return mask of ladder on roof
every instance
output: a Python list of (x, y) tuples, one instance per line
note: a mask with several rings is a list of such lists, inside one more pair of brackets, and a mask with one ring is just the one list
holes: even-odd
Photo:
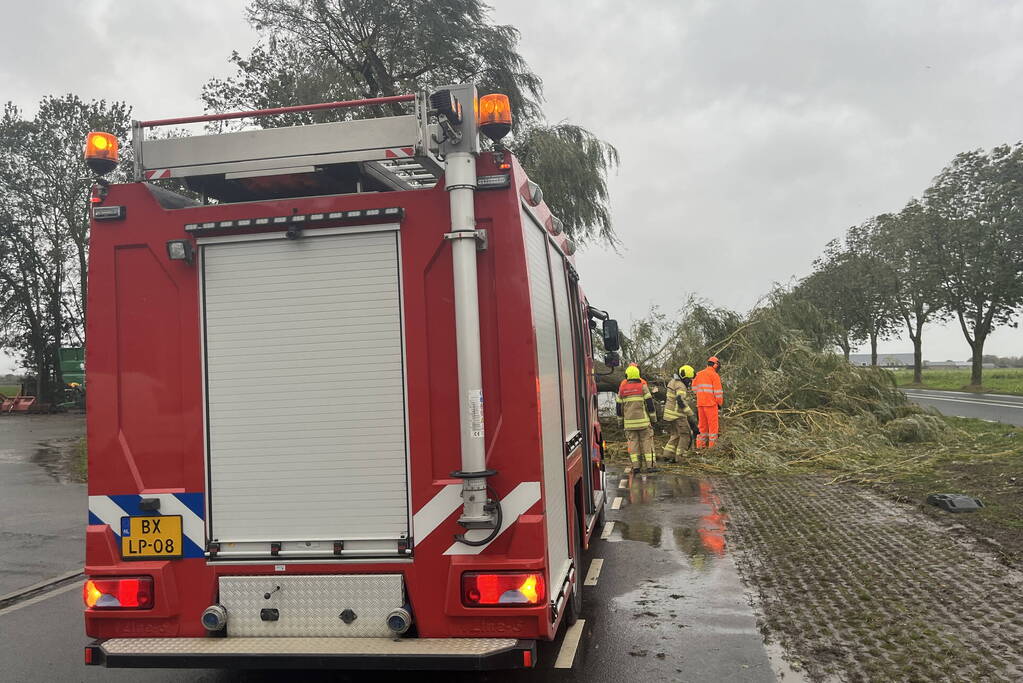
[[(308, 194), (328, 194), (346, 191), (409, 190), (433, 188), (443, 172), (443, 164), (436, 154), (436, 122), (431, 120), (428, 93), (253, 111), (134, 122), (135, 180), (148, 182), (175, 178), (184, 180), (189, 187), (228, 201), (255, 199), (253, 192), (271, 192), (283, 186), (302, 189)], [(293, 112), (384, 104), (407, 101), (413, 105), (411, 114), (369, 119), (161, 139), (145, 139), (146, 128), (238, 118), (265, 116)]]

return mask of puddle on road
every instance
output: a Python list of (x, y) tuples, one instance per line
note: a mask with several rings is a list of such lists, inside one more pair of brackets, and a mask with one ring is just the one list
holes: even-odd
[(35, 464), (42, 468), (49, 476), (60, 483), (73, 483), (76, 479), (72, 476), (71, 467), (72, 449), (68, 446), (63, 446), (59, 444), (47, 443), (36, 449), (30, 459)]
[(678, 475), (665, 474), (651, 475), (630, 475), (627, 499), (630, 506), (671, 503), (671, 510), (665, 509), (656, 520), (642, 519), (628, 519), (616, 522), (617, 540), (633, 540), (645, 542), (655, 547), (681, 551), (690, 559), (690, 564), (696, 568), (711, 568), (714, 559), (724, 557), (726, 549), (725, 533), (729, 516), (709, 481)]
[(637, 571), (633, 589), (615, 598), (615, 608), (631, 615), (630, 626), (633, 637), (650, 649), (666, 647), (658, 657), (682, 657), (689, 667), (723, 656), (736, 658), (737, 674), (744, 680), (770, 680), (799, 681), (806, 679), (781, 658), (781, 648), (765, 643), (758, 630), (750, 598), (741, 584), (727, 544), (728, 511), (709, 480), (662, 472), (648, 475), (621, 475), (628, 480), (628, 489), (620, 491), (625, 501), (610, 540), (643, 542), (668, 554), (654, 566)]

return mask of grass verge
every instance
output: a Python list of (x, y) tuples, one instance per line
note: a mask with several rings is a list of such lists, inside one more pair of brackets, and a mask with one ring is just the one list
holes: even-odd
[(19, 394), (20, 390), (20, 386), (16, 385), (0, 385), (0, 394), (11, 397)]
[[(909, 417), (914, 421), (923, 418), (932, 431), (919, 440), (902, 441), (898, 432), (889, 429), (889, 439), (856, 442), (852, 433), (848, 447), (813, 452), (810, 443), (799, 447), (809, 454), (786, 458), (737, 454), (727, 448), (728, 422), (722, 430), (722, 447), (707, 451), (686, 451), (680, 464), (665, 463), (661, 455), (666, 436), (654, 435), (659, 466), (666, 470), (695, 475), (734, 475), (825, 474), (831, 484), (846, 482), (875, 488), (901, 501), (920, 504), (927, 515), (961, 524), (982, 538), (994, 541), (995, 551), (1008, 563), (1023, 566), (1023, 428), (973, 419), (926, 415)], [(952, 515), (923, 503), (930, 493), (963, 493), (980, 499), (986, 507), (978, 512)], [(608, 458), (625, 466), (629, 462), (624, 436), (616, 423), (603, 426)], [(780, 440), (792, 441), (793, 433), (778, 436)]]
[[(969, 368), (963, 369), (924, 369), (922, 373), (922, 381), (920, 385), (913, 384), (913, 369), (899, 369), (890, 371), (895, 379), (897, 385), (901, 387), (912, 387), (942, 390), (967, 391), (982, 391), (975, 387), (970, 387), (971, 373)], [(982, 376), (983, 386), (981, 390), (986, 392), (1016, 395), (1023, 395), (1023, 368), (1002, 368), (1000, 369), (985, 369)]]

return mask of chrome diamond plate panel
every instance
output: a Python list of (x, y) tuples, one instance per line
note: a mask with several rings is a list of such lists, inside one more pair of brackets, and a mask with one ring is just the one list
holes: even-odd
[[(257, 636), (286, 637), (321, 636), (366, 638), (387, 637), (391, 634), (386, 626), (386, 617), (390, 611), (404, 604), (402, 576), (398, 574), (381, 575), (250, 576), (224, 576), (219, 579), (220, 602), (228, 612), (227, 632), (232, 638)], [(277, 609), (279, 617), (278, 621), (264, 621), (261, 617), (262, 609)], [(347, 624), (339, 617), (346, 609), (355, 613), (355, 619)]]
[(123, 638), (107, 640), (101, 646), (107, 654), (130, 655), (159, 654), (240, 655), (248, 654), (369, 655), (486, 655), (515, 647), (518, 641), (513, 639), (461, 638), (435, 638), (431, 639), (407, 638), (396, 640), (389, 638), (336, 638), (314, 637), (288, 638)]

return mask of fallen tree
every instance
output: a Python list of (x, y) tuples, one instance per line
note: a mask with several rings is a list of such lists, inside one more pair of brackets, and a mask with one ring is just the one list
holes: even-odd
[(881, 459), (891, 465), (904, 456), (902, 444), (952, 442), (956, 437), (941, 418), (908, 402), (886, 369), (853, 366), (829, 347), (828, 323), (812, 305), (778, 289), (745, 316), (692, 299), (673, 317), (653, 310), (647, 318), (633, 323), (623, 347), (624, 362), (638, 361), (646, 377), (653, 381), (668, 378), (679, 364), (688, 363), (699, 369), (710, 354), (722, 359), (722, 378), (726, 401), (718, 447), (708, 452), (691, 452), (686, 465), (703, 470), (734, 473), (827, 468), (850, 474), (869, 471)]

